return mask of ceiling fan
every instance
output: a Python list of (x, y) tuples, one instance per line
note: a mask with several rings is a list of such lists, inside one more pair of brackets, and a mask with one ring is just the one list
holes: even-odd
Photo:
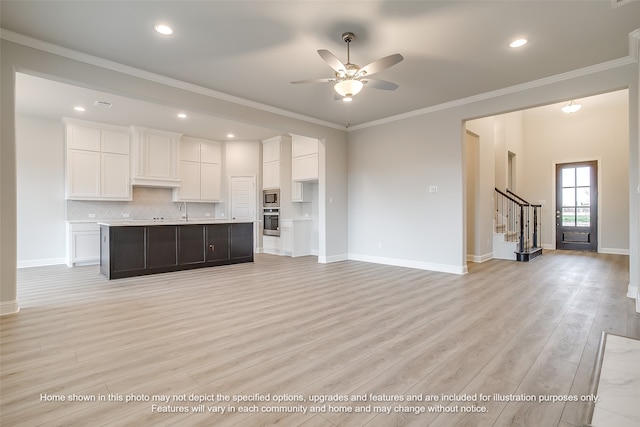
[(373, 79), (369, 77), (374, 74), (386, 69), (402, 61), (404, 57), (399, 54), (395, 54), (384, 57), (361, 67), (350, 62), (350, 43), (355, 39), (355, 35), (351, 32), (345, 32), (342, 36), (343, 41), (347, 42), (347, 63), (343, 64), (334, 54), (327, 50), (321, 49), (317, 51), (320, 56), (335, 72), (335, 77), (294, 81), (290, 83), (294, 84), (307, 83), (335, 83), (334, 88), (337, 93), (337, 99), (341, 99), (345, 101), (351, 101), (352, 97), (359, 93), (365, 85), (378, 89), (387, 90), (394, 90), (398, 88), (397, 84), (388, 81), (377, 79)]

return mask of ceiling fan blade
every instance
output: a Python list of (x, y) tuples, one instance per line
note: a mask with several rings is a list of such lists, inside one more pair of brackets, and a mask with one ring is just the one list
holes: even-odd
[(364, 78), (360, 80), (367, 86), (365, 87), (370, 87), (383, 90), (394, 90), (400, 87), (396, 84), (388, 81), (368, 78), (364, 79)]
[(400, 54), (393, 54), (377, 60), (373, 62), (368, 64), (360, 69), (356, 75), (362, 77), (374, 74), (392, 66), (400, 62), (405, 58)]
[(317, 51), (321, 57), (334, 71), (339, 72), (346, 72), (346, 66), (333, 54), (327, 50), (322, 49)]
[(312, 79), (302, 80), (290, 82), (292, 84), (297, 84), (316, 83), (327, 83), (334, 82), (337, 80), (334, 78), (320, 78), (318, 79)]

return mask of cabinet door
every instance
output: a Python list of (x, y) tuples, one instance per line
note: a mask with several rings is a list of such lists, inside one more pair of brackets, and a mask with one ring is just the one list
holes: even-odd
[(280, 161), (273, 161), (271, 162), (263, 164), (263, 188), (267, 189), (270, 188), (280, 188)]
[(318, 153), (318, 139), (312, 138), (296, 135), (292, 135), (292, 157), (298, 157)]
[(176, 266), (178, 262), (177, 247), (177, 226), (153, 226), (147, 228), (147, 262), (148, 268), (154, 268)]
[(173, 157), (173, 150), (172, 141), (170, 137), (162, 135), (158, 135), (150, 133), (146, 138), (147, 162), (146, 175), (150, 177), (171, 178), (173, 177), (172, 163)]
[(74, 199), (74, 198), (85, 199), (100, 199), (100, 186), (101, 176), (100, 172), (101, 160), (101, 156), (99, 152), (85, 151), (71, 149), (67, 151), (67, 198)]
[(280, 160), (280, 139), (266, 142), (263, 143), (263, 163), (266, 163)]
[(229, 224), (218, 224), (214, 225), (210, 225), (206, 226), (207, 234), (207, 238), (206, 251), (207, 249), (206, 258), (207, 262), (212, 261), (228, 260), (230, 256), (229, 249), (229, 232), (230, 228)]
[(292, 182), (291, 193), (291, 201), (294, 202), (303, 202), (304, 200), (304, 190), (303, 183), (299, 181), (294, 181)]
[(111, 265), (111, 273), (114, 273), (137, 270), (143, 270), (146, 268), (145, 245), (145, 227), (130, 226), (132, 227), (111, 227), (110, 257)]
[(67, 148), (94, 151), (100, 151), (101, 143), (101, 132), (99, 128), (76, 126), (67, 126)]
[(185, 161), (200, 162), (200, 156), (201, 158), (200, 149), (200, 140), (194, 139), (187, 137), (183, 137), (180, 142), (180, 160)]
[(102, 130), (101, 137), (101, 146), (102, 152), (110, 153), (123, 154), (128, 155), (130, 152), (130, 136), (128, 132), (123, 132), (111, 130)]
[(201, 225), (183, 225), (179, 227), (179, 265), (205, 263), (205, 226)]
[(213, 142), (202, 142), (200, 148), (200, 161), (203, 163), (217, 164), (221, 164), (221, 147), (219, 143)]
[(212, 164), (200, 163), (200, 198), (204, 201), (219, 201), (221, 197), (221, 166), (218, 164)]
[(200, 200), (201, 192), (201, 188), (200, 163), (182, 161), (180, 164), (180, 181), (181, 179), (180, 187), (178, 191), (180, 200), (196, 201)]
[(236, 259), (240, 258), (253, 259), (253, 223), (230, 223), (231, 230), (230, 241), (230, 253), (231, 259)]
[(318, 155), (316, 154), (305, 156), (292, 158), (292, 180), (297, 181), (309, 180), (318, 179)]
[(101, 157), (101, 198), (106, 199), (118, 199), (131, 200), (130, 167), (130, 161), (128, 155), (119, 154), (103, 153)]

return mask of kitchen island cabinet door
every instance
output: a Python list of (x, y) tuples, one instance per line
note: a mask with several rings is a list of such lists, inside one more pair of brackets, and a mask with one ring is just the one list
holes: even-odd
[(147, 228), (147, 264), (149, 269), (167, 267), (173, 267), (178, 265), (177, 240), (177, 226), (154, 226)]
[(219, 224), (215, 225), (210, 225), (206, 226), (207, 238), (207, 251), (206, 258), (207, 262), (211, 262), (227, 260), (230, 258), (229, 245), (229, 232), (230, 228), (228, 224)]
[(179, 262), (180, 265), (190, 265), (201, 264), (205, 262), (205, 226), (201, 225), (183, 225), (179, 227), (178, 235), (179, 234), (178, 244)]
[(134, 226), (130, 227), (110, 228), (110, 253), (111, 271), (112, 275), (117, 276), (121, 273), (139, 270), (144, 270), (146, 266), (145, 245), (146, 241), (145, 236), (145, 227), (139, 227)]
[(253, 223), (232, 223), (230, 232), (230, 255), (232, 260), (244, 259), (253, 261)]

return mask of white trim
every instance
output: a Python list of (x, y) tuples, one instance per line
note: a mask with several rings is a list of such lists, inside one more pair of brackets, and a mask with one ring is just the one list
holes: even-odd
[(12, 301), (0, 302), (0, 316), (3, 316), (18, 313), (20, 309), (17, 300)]
[(323, 264), (329, 263), (345, 261), (350, 259), (348, 255), (346, 254), (340, 254), (342, 255), (322, 256), (318, 255), (318, 263), (325, 263)]
[(25, 268), (46, 266), (66, 264), (68, 259), (64, 258), (37, 259), (31, 260), (17, 261), (17, 269)]
[(490, 260), (493, 259), (493, 252), (492, 252), (481, 255), (475, 255), (467, 254), (467, 261), (477, 263), (482, 263)]
[(346, 130), (344, 125), (329, 122), (297, 113), (220, 92), (200, 86), (139, 69), (62, 47), (0, 28), (0, 38), (12, 42), (74, 60), (125, 74), (161, 84), (244, 106), (328, 127), (340, 130)]
[[(544, 249), (542, 250), (556, 250), (556, 248), (555, 244), (543, 244), (540, 246)], [(555, 238), (555, 233), (554, 236)]]
[(638, 288), (629, 283), (628, 286), (627, 298), (628, 297), (633, 299), (637, 299), (638, 295)]
[(425, 270), (456, 274), (464, 274), (468, 273), (468, 269), (466, 265), (458, 266), (454, 265), (430, 263), (421, 261), (407, 260), (394, 258), (380, 257), (356, 254), (349, 254), (349, 260), (368, 262), (372, 263), (396, 266)]
[[(632, 64), (638, 61), (636, 53), (626, 57), (552, 76), (480, 94), (412, 111), (349, 127), (348, 131), (363, 129), (406, 119), (431, 113), (478, 102), (541, 87), (584, 76), (617, 68)], [(635, 39), (630, 36), (636, 32), (629, 34), (630, 41)]]
[(629, 249), (617, 248), (600, 248), (599, 253), (607, 254), (624, 255), (630, 255), (630, 253)]

